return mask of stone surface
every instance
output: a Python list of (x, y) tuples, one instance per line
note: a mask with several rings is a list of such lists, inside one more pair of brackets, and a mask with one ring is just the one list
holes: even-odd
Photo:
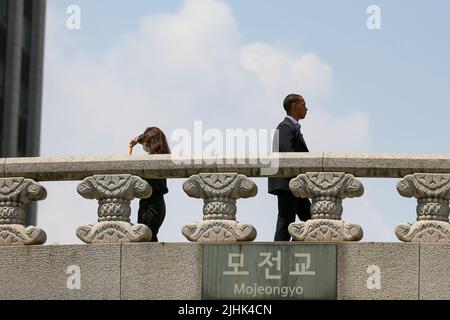
[(446, 174), (435, 174), (420, 173), (408, 175), (397, 183), (397, 191), (403, 196), (408, 198), (413, 197), (417, 198), (417, 206), (416, 210), (417, 216), (417, 222), (401, 224), (396, 228), (396, 235), (401, 241), (408, 242), (445, 242), (450, 243), (449, 203), (450, 197), (450, 175)]
[(121, 287), (122, 293), (122, 299), (180, 299), (184, 300), (197, 299), (201, 299), (202, 267), (202, 245), (191, 243), (137, 243), (133, 244), (124, 244), (122, 248), (122, 283)]
[(183, 183), (183, 190), (191, 197), (204, 199), (203, 216), (203, 222), (197, 222), (187, 225), (182, 228), (183, 235), (190, 241), (208, 242), (227, 241), (250, 241), (256, 239), (256, 231), (253, 226), (246, 224), (241, 224), (236, 221), (236, 200), (240, 198), (246, 198), (255, 196), (257, 192), (257, 187), (255, 183), (243, 175), (234, 173), (205, 173), (192, 176)]
[(438, 174), (413, 174), (405, 177), (397, 183), (397, 191), (403, 196), (409, 198), (414, 197), (418, 199), (417, 212), (417, 220), (443, 221), (448, 222), (450, 193), (450, 175)]
[(406, 242), (429, 242), (446, 243), (450, 243), (450, 225), (448, 222), (434, 221), (418, 221), (414, 223), (407, 223), (401, 224), (396, 227), (395, 232), (399, 240)]
[[(322, 167), (322, 153), (281, 153), (270, 156), (266, 154), (250, 156), (227, 155), (219, 157), (178, 157), (174, 155), (117, 156), (89, 157), (75, 157), (47, 158), (43, 157), (17, 158), (5, 158), (1, 160), (4, 164), (3, 169), (0, 173), (2, 177), (21, 176), (42, 181), (81, 180), (89, 176), (103, 174), (119, 174), (126, 173), (146, 178), (184, 178), (204, 172), (235, 172), (250, 176), (270, 176), (274, 174), (281, 176), (292, 176), (309, 171), (320, 171)], [(271, 169), (264, 173), (263, 169)], [(272, 165), (277, 170), (272, 170)]]
[[(78, 185), (77, 190), (80, 195), (87, 199), (98, 199), (101, 206), (99, 209), (99, 221), (111, 220), (115, 214), (117, 218), (126, 217), (127, 219), (118, 221), (124, 221), (129, 220), (129, 203), (117, 200), (124, 200), (131, 201), (136, 197), (141, 198), (146, 198), (151, 196), (152, 190), (151, 186), (144, 180), (139, 177), (126, 174), (122, 174), (120, 175), (97, 175), (86, 178)], [(107, 200), (115, 200), (117, 201), (105, 201)]]
[(229, 220), (208, 220), (183, 226), (182, 233), (189, 241), (202, 243), (213, 242), (223, 242), (246, 241), (252, 241), (256, 239), (257, 233), (256, 229), (252, 225)]
[[(0, 247), (0, 299), (101, 299), (120, 299), (120, 245), (94, 245), (90, 246), (82, 245), (46, 246)], [(80, 282), (80, 289), (76, 289), (76, 270), (79, 266)]]
[(24, 207), (31, 202), (45, 199), (47, 195), (46, 189), (41, 185), (30, 179), (26, 179), (21, 177), (16, 177), (12, 178), (0, 178), (0, 224), (25, 224), (25, 211)]
[[(119, 245), (115, 244), (91, 245), (29, 246), (0, 247), (0, 298), (5, 299), (177, 299), (201, 299), (203, 251), (204, 245), (196, 243), (135, 243)], [(388, 243), (337, 243), (338, 256), (337, 271), (337, 289), (338, 299), (418, 299), (450, 299), (450, 244)], [(80, 289), (77, 289), (74, 279), (77, 265), (80, 269)], [(379, 271), (379, 290), (377, 286), (376, 275)], [(249, 243), (245, 245), (260, 245), (260, 243)], [(270, 242), (263, 245), (270, 246)]]
[(46, 240), (46, 235), (43, 230), (33, 226), (25, 227), (25, 217), (26, 213), (25, 209), (27, 204), (31, 202), (45, 199), (47, 195), (47, 191), (43, 186), (30, 179), (19, 177), (11, 178), (0, 178), (0, 246), (22, 245), (43, 244)]
[(145, 198), (150, 196), (152, 192), (151, 186), (144, 180), (139, 177), (130, 175), (122, 174), (124, 175), (97, 175), (86, 178), (78, 185), (77, 190), (79, 194), (88, 199), (97, 199), (99, 204), (98, 213), (98, 223), (93, 225), (85, 225), (78, 228), (76, 232), (77, 237), (86, 243), (117, 243), (146, 241), (150, 240), (152, 236), (152, 232), (146, 225), (140, 224), (132, 225), (130, 222), (130, 216), (131, 212), (130, 201), (136, 197), (141, 198)]
[(254, 197), (257, 192), (257, 187), (255, 183), (243, 175), (234, 173), (205, 173), (197, 175), (191, 176), (188, 180), (183, 183), (183, 189), (187, 195), (191, 197), (204, 199), (204, 205), (203, 210), (204, 220), (236, 220), (236, 199)]
[(295, 222), (290, 224), (288, 230), (293, 239), (297, 241), (359, 241), (363, 236), (362, 228), (358, 225), (341, 221), (341, 217), (343, 212), (342, 199), (349, 197), (359, 197), (364, 193), (364, 189), (360, 181), (356, 179), (351, 175), (340, 172), (309, 172), (311, 173), (302, 174), (290, 181), (289, 186), (293, 194), (297, 197), (308, 198), (312, 198), (311, 209), (311, 219), (306, 222)]
[(355, 241), (361, 240), (363, 236), (363, 230), (359, 225), (352, 223), (347, 223), (343, 221), (327, 219), (314, 219), (304, 222), (300, 221), (300, 222), (290, 224), (288, 230), (293, 240), (298, 241), (325, 242)]
[(133, 159), (127, 156), (106, 156), (104, 157), (57, 157), (47, 158), (43, 157), (17, 158), (7, 158), (5, 164), (5, 176), (15, 176), (17, 172), (22, 172), (22, 176), (42, 181), (82, 180), (84, 178), (98, 174), (118, 174), (127, 173), (141, 176), (143, 172), (140, 162)]
[[(348, 300), (383, 299), (389, 300), (394, 299), (406, 300), (419, 298), (419, 244), (409, 243), (343, 243), (338, 243), (338, 299)], [(379, 279), (380, 289), (377, 289), (376, 283), (378, 271), (379, 271)]]
[(0, 226), (0, 246), (31, 245), (36, 245), (45, 243), (47, 239), (46, 233), (41, 229), (33, 226), (25, 227), (23, 225), (15, 224), (4, 224)]
[(441, 173), (450, 173), (450, 154), (440, 154), (390, 153), (324, 153), (323, 164), (323, 171), (345, 172), (353, 175), (357, 177), (366, 177), (401, 178), (406, 175), (418, 172)]
[(420, 244), (420, 299), (441, 299), (450, 300), (450, 244)]
[(342, 204), (342, 199), (362, 196), (364, 192), (364, 188), (359, 180), (355, 179), (352, 175), (341, 172), (310, 172), (298, 176), (290, 181), (289, 188), (296, 197), (308, 198), (312, 198), (311, 213), (313, 219), (329, 219), (340, 220), (343, 211)]
[(42, 181), (82, 180), (87, 177), (95, 175), (103, 175), (127, 173), (145, 178), (173, 178), (188, 177), (193, 174), (199, 173), (203, 171), (213, 172), (217, 172), (216, 158), (210, 159), (206, 157), (200, 158), (199, 157), (181, 158), (171, 155), (146, 155), (142, 156), (114, 156), (92, 157), (58, 157), (47, 158), (43, 157), (17, 158), (3, 158), (4, 165), (1, 174), (6, 177), (17, 176), (17, 173), (22, 173), (22, 176)]
[(76, 236), (84, 242), (89, 244), (94, 243), (119, 243), (136, 242), (149, 241), (152, 236), (152, 232), (146, 225), (140, 224), (133, 224), (121, 221), (107, 221), (103, 222), (100, 222), (93, 225), (83, 225), (76, 229)]
[(119, 174), (126, 173), (135, 175), (145, 178), (184, 178), (203, 172), (234, 172), (248, 176), (279, 176), (292, 177), (302, 173), (323, 171), (336, 172), (344, 172), (352, 174), (356, 177), (383, 177), (400, 178), (416, 172), (443, 173), (450, 173), (450, 154), (413, 154), (391, 153), (275, 153), (270, 156), (266, 154), (252, 155), (248, 156), (230, 155), (215, 157), (195, 157), (183, 158), (170, 155), (120, 156), (93, 157), (40, 158), (3, 158), (4, 170), (0, 170), (0, 175), (6, 177), (21, 176), (41, 181), (78, 180), (97, 174)]
[(6, 158), (1, 159), (0, 157), (0, 176), (1, 178), (5, 177), (5, 165), (7, 158)]
[(239, 155), (240, 154), (219, 156), (216, 161), (217, 163), (217, 172), (225, 173), (228, 172), (234, 172), (245, 175), (249, 177), (256, 176), (254, 177), (263, 176), (267, 177), (272, 176), (277, 176), (294, 177), (301, 173), (317, 171), (322, 171), (322, 159), (323, 153), (316, 153), (312, 152), (308, 153), (302, 153), (295, 152), (291, 153), (264, 153), (259, 154)]

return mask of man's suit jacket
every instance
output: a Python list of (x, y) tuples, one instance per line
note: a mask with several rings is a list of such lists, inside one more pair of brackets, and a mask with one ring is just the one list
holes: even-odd
[[(279, 136), (279, 150), (272, 150), (275, 152), (309, 152), (305, 141), (301, 133), (300, 129), (296, 129), (293, 123), (290, 119), (286, 117), (277, 127)], [(279, 190), (283, 190), (290, 191), (289, 186), (289, 181), (294, 177), (274, 177), (268, 179), (268, 192), (276, 195)]]

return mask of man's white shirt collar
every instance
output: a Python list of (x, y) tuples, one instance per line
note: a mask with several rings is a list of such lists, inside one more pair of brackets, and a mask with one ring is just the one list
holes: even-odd
[(286, 117), (290, 119), (294, 124), (296, 123), (300, 125), (298, 121), (296, 119), (289, 115), (286, 115)]

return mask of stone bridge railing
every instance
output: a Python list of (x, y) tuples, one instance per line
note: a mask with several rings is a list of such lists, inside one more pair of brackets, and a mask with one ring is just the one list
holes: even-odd
[(135, 198), (149, 197), (152, 191), (150, 186), (143, 178), (188, 178), (183, 185), (184, 191), (191, 197), (204, 199), (203, 221), (184, 226), (182, 232), (187, 239), (194, 242), (250, 241), (256, 238), (256, 230), (252, 225), (239, 223), (236, 219), (236, 200), (257, 195), (257, 187), (250, 178), (274, 176), (283, 177), (294, 177), (290, 183), (290, 189), (296, 197), (307, 197), (312, 199), (312, 220), (290, 224), (289, 231), (294, 240), (324, 242), (357, 241), (363, 237), (362, 226), (341, 220), (343, 212), (342, 199), (363, 196), (364, 189), (357, 177), (398, 178), (397, 190), (403, 197), (417, 197), (417, 222), (401, 224), (396, 229), (396, 236), (403, 242), (450, 242), (449, 206), (450, 194), (450, 154), (376, 154), (342, 153), (275, 153), (251, 157), (176, 158), (169, 155), (53, 158), (0, 158), (0, 246), (41, 244), (46, 241), (45, 231), (33, 226), (25, 227), (25, 206), (32, 201), (44, 200), (48, 192), (37, 182), (45, 181), (82, 180), (76, 190), (85, 199), (98, 199), (98, 222), (93, 225), (83, 225), (76, 230), (77, 236), (86, 243), (117, 243), (147, 241), (151, 238), (151, 232), (146, 225), (130, 223), (130, 201)]

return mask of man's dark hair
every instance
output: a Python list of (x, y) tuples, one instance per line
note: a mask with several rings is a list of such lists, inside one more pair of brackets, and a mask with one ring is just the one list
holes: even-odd
[(294, 103), (300, 99), (304, 99), (303, 98), (301, 95), (295, 94), (290, 94), (284, 99), (283, 106), (287, 113), (289, 113), (291, 109), (293, 103)]

